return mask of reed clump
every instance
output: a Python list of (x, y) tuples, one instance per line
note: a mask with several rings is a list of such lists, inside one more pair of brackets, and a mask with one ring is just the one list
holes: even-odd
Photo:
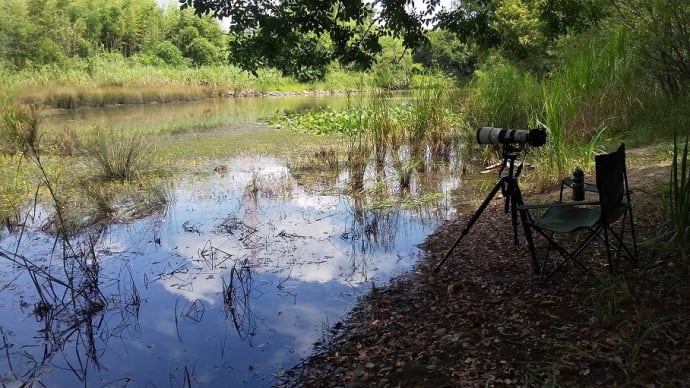
[(150, 156), (152, 151), (151, 147), (142, 134), (138, 132), (127, 132), (95, 127), (83, 143), (86, 155), (95, 161), (95, 166), (101, 179), (105, 181), (129, 181), (141, 176), (150, 168)]
[(672, 162), (668, 185), (664, 192), (665, 202), (665, 212), (670, 225), (672, 229), (672, 235), (670, 240), (678, 247), (686, 269), (689, 269), (690, 259), (689, 255), (690, 251), (690, 156), (689, 139), (686, 135), (684, 142), (676, 136), (674, 136)]

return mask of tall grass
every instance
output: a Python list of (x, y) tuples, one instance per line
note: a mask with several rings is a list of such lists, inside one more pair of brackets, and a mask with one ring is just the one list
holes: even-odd
[(27, 164), (22, 156), (0, 155), (0, 231), (4, 228), (12, 228), (21, 223), (21, 210), (29, 203), (29, 199), (35, 189), (35, 183)]
[(29, 145), (36, 144), (39, 136), (38, 129), (38, 117), (35, 106), (21, 106), (11, 101), (8, 96), (1, 104), (2, 114), (2, 122), (0, 122), (0, 154), (8, 154), (27, 153), (31, 151)]
[(408, 120), (404, 122), (403, 127), (408, 134), (414, 157), (423, 157), (424, 147), (428, 147), (434, 156), (449, 152), (453, 141), (452, 133), (453, 115), (449, 108), (449, 86), (443, 78), (428, 77), (425, 83), (413, 91), (413, 101), (414, 107)]
[(574, 167), (578, 166), (591, 171), (595, 155), (622, 133), (621, 129), (629, 125), (633, 112), (640, 106), (635, 97), (635, 70), (624, 29), (617, 29), (604, 33), (594, 32), (563, 44), (571, 45), (562, 51), (561, 62), (553, 73), (537, 77), (499, 59), (492, 59), (477, 72), (477, 78), (470, 84), (466, 106), (470, 126), (494, 126), (507, 128), (544, 127), (549, 131), (546, 146), (533, 150), (540, 163), (539, 168), (533, 176), (535, 186), (542, 187), (555, 183), (562, 177), (570, 174)]
[(497, 57), (492, 57), (483, 67), (476, 71), (476, 77), (468, 86), (468, 95), (465, 103), (469, 122), (472, 127), (483, 126), (491, 126), (507, 128), (524, 128), (529, 122), (534, 113), (540, 110), (541, 99), (540, 92), (540, 86), (537, 80), (531, 75)]
[(673, 230), (673, 234), (671, 239), (679, 248), (685, 264), (687, 268), (689, 262), (688, 251), (690, 247), (690, 169), (689, 146), (689, 138), (687, 134), (681, 150), (677, 137), (674, 135), (673, 156), (667, 195), (666, 196), (666, 212), (671, 224)]
[(47, 65), (39, 69), (0, 73), (0, 84), (2, 90), (11, 90), (21, 102), (56, 108), (76, 108), (84, 106), (96, 107), (125, 104), (160, 103), (179, 101), (188, 101), (225, 96), (259, 95), (271, 92), (300, 93), (306, 90), (362, 90), (373, 81), (371, 75), (351, 72), (335, 68), (325, 81), (310, 85), (301, 84), (290, 77), (284, 77), (277, 70), (261, 69), (256, 76), (231, 65), (221, 66), (204, 66), (196, 68), (172, 68), (141, 64), (134, 58), (125, 58), (117, 54), (103, 54), (89, 59), (72, 59), (60, 65)]
[(545, 149), (544, 157), (556, 177), (568, 174), (573, 165), (579, 165), (586, 169), (591, 168), (594, 155), (601, 151), (602, 141), (609, 139), (609, 126), (622, 127), (628, 125), (629, 113), (633, 105), (634, 75), (631, 56), (627, 49), (625, 29), (611, 31), (610, 36), (598, 36), (583, 43), (565, 54), (563, 70), (542, 84), (543, 109), (534, 116), (533, 120), (549, 129), (549, 139)]

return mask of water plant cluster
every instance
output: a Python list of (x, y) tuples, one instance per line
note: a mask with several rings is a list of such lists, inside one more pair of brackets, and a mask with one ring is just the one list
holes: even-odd
[(81, 232), (85, 228), (103, 223), (140, 217), (164, 206), (168, 200), (159, 178), (166, 174), (164, 169), (153, 165), (151, 146), (138, 132), (122, 132), (108, 131), (95, 127), (57, 143), (47, 141), (40, 127), (40, 117), (35, 107), (19, 106), (6, 100), (2, 105), (3, 117), (0, 127), (2, 136), (0, 162), (5, 168), (0, 176), (3, 188), (0, 215), (6, 227), (13, 229), (26, 223), (28, 216), (25, 211), (38, 205), (38, 201), (54, 205), (54, 215), (40, 227), (66, 237)]

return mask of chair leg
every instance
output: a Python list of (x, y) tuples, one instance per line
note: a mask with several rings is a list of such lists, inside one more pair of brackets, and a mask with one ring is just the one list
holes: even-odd
[[(555, 273), (563, 267), (568, 261), (572, 261), (584, 271), (598, 280), (603, 282), (599, 276), (580, 261), (577, 258), (586, 247), (596, 238), (599, 231), (597, 230), (589, 230), (590, 233), (588, 237), (577, 246), (572, 253), (567, 251), (553, 239), (554, 233), (547, 233), (539, 229), (534, 229), (547, 240), (547, 246), (545, 250), (544, 258), (541, 262), (539, 270), (539, 282), (542, 284)], [(547, 266), (552, 258), (551, 255), (552, 250), (556, 250), (561, 255), (563, 259), (560, 263), (555, 263), (554, 268), (547, 272)]]
[(607, 228), (613, 238), (617, 244), (615, 248), (616, 254), (617, 266), (621, 256), (627, 260), (633, 265), (637, 265), (637, 257), (636, 259), (637, 251), (636, 242), (634, 234), (631, 227), (631, 234), (633, 246), (632, 251), (630, 249), (625, 243), (623, 238), (626, 232), (626, 221), (624, 218), (621, 222), (620, 231), (616, 232), (610, 224)]
[(638, 250), (636, 236), (633, 219), (632, 206), (629, 206), (628, 210), (629, 216), (629, 220), (631, 232), (631, 236), (633, 244), (633, 254), (632, 261), (633, 265), (637, 266)]
[[(615, 275), (617, 269), (614, 265), (612, 260), (611, 247), (608, 234), (609, 229), (608, 225), (603, 227), (604, 237), (604, 241), (606, 248), (607, 258), (609, 266), (609, 271), (611, 275)], [(620, 253), (618, 253), (617, 257), (619, 257)], [(618, 259), (616, 260), (618, 263)]]

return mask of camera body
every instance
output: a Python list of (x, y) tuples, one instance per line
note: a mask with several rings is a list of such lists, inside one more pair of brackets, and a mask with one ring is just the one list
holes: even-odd
[(538, 147), (543, 146), (546, 142), (546, 130), (543, 128), (539, 128), (526, 130), (516, 129), (508, 129), (492, 127), (480, 127), (477, 131), (477, 140), (478, 144), (527, 144), (534, 147)]

